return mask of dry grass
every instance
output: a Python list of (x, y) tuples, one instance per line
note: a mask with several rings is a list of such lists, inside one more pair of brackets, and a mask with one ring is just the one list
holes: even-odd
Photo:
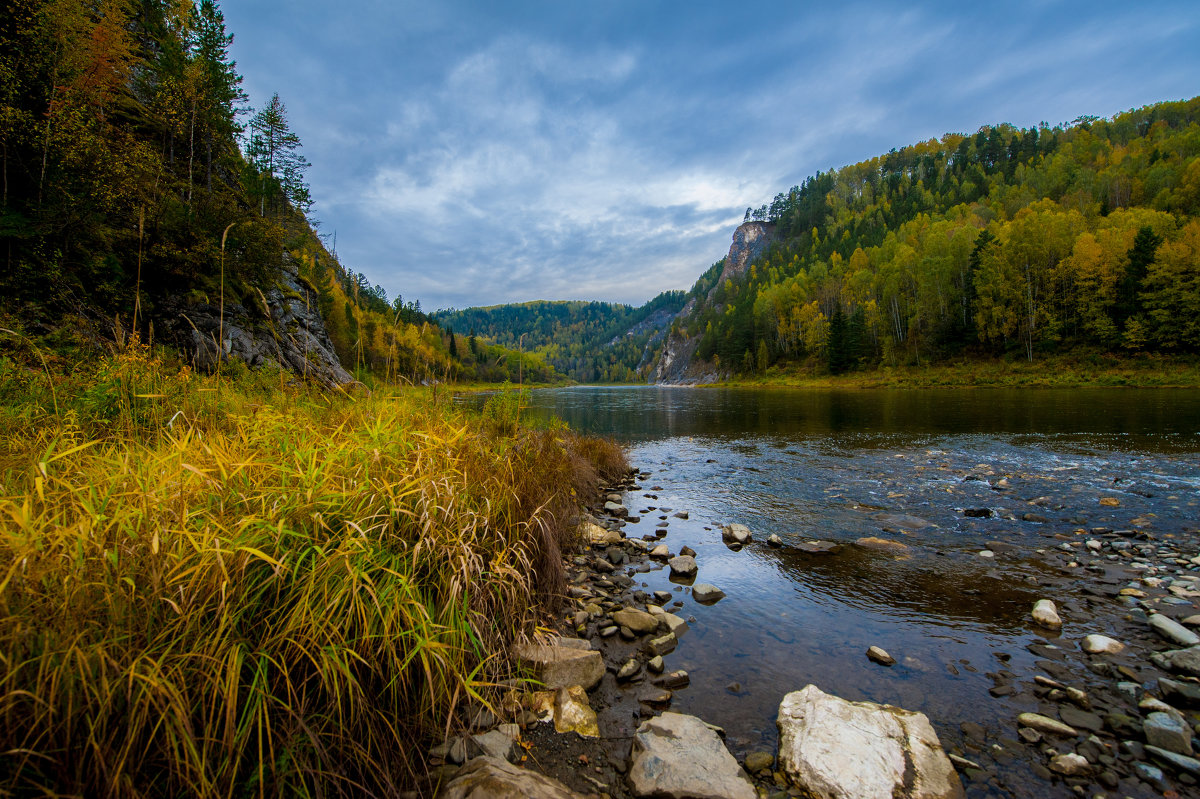
[(552, 599), (562, 585), (560, 549), (568, 545), (580, 495), (625, 468), (618, 448), (564, 431), (516, 428), (504, 434), (419, 392), (333, 398), (282, 386), (274, 376), (244, 376), (233, 385), (170, 370), (139, 350), (103, 362), (89, 378), (57, 385), (57, 414), (37, 386), (49, 382), (8, 362), (0, 363), (0, 747), (0, 793), (137, 797), (195, 795), (203, 797), (391, 794), (416, 782), (425, 743), (451, 725), (456, 705), (490, 698), (489, 685), (509, 674), (505, 652), (535, 625), (538, 600)]

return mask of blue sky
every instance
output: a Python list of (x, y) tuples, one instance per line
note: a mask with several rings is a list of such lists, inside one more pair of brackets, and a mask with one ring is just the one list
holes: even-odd
[(426, 309), (545, 299), (594, 299), (639, 304), (663, 290), (686, 287), (724, 253), (744, 212), (813, 174), (948, 132), (971, 132), (989, 123), (1052, 124), (1200, 94), (1200, 2), (827, 3), (583, 2), (389, 2), (365, 0), (225, 0), (222, 6), (252, 106), (259, 107), (278, 91), (312, 165), (309, 177), (322, 234), (335, 234), (342, 263)]

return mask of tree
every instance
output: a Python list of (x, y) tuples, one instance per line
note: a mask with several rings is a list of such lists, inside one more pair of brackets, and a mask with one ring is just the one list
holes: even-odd
[(299, 211), (306, 214), (312, 203), (308, 187), (304, 180), (304, 173), (310, 165), (299, 151), (301, 144), (300, 137), (290, 130), (285, 106), (276, 92), (268, 104), (253, 116), (250, 122), (251, 135), (247, 155), (251, 163), (258, 172), (260, 183), (260, 214), (264, 216), (268, 196), (278, 194)]
[(1138, 309), (1138, 294), (1148, 273), (1150, 265), (1154, 263), (1157, 251), (1163, 241), (1162, 237), (1157, 235), (1150, 226), (1144, 226), (1139, 229), (1127, 254), (1127, 264), (1125, 273), (1118, 288), (1118, 297), (1114, 309), (1114, 320), (1119, 328), (1124, 328), (1128, 320), (1135, 315)]
[(458, 359), (459, 355), (456, 341), (456, 337), (452, 328), (448, 328), (449, 344), (449, 355), (454, 359)]
[(839, 302), (835, 307), (829, 323), (827, 351), (828, 367), (831, 374), (840, 374), (846, 371), (850, 365), (850, 343), (848, 339), (848, 329), (846, 319), (842, 308)]

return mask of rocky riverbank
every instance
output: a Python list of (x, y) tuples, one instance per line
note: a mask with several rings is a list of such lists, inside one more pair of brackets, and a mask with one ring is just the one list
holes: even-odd
[[(972, 555), (998, 583), (1023, 585), (1029, 638), (1025, 653), (995, 650), (987, 697), (1005, 721), (998, 725), (967, 721), (949, 726), (934, 713), (932, 721), (969, 796), (1123, 796), (1200, 795), (1200, 742), (1193, 739), (1200, 716), (1200, 640), (1192, 630), (1200, 625), (1200, 565), (1194, 528), (1157, 532), (1144, 513), (1126, 527), (1077, 526), (1064, 529), (1057, 521), (1087, 514), (1041, 497), (1016, 497), (1004, 475), (964, 474), (963, 485), (982, 485), (1008, 500), (990, 507), (963, 507), (955, 511), (969, 527), (989, 520), (1019, 522), (1039, 532), (1014, 541), (982, 535)], [(671, 523), (699, 524), (694, 509), (657, 506), (661, 486), (643, 485), (652, 475), (642, 472), (634, 483), (611, 487), (583, 524), (588, 549), (569, 558), (571, 609), (562, 617), (560, 633), (599, 663), (595, 683), (585, 696), (594, 714), (596, 738), (556, 732), (553, 724), (529, 724), (523, 732), (525, 765), (552, 776), (579, 793), (638, 796), (631, 771), (639, 729), (686, 697), (694, 677), (675, 664), (675, 651), (708, 603), (721, 601), (724, 586), (705, 586), (705, 557), (670, 543)], [(921, 556), (921, 542), (894, 533), (843, 542), (758, 536), (739, 524), (703, 528), (732, 551), (746, 546), (809, 559), (814, 566), (861, 552), (902, 561)], [(728, 745), (759, 796), (798, 795), (797, 781), (784, 762), (786, 732), (776, 748), (751, 749)], [(864, 647), (863, 656), (884, 674), (902, 673), (919, 653)], [(671, 590), (650, 590), (643, 575), (659, 570), (671, 575)], [(924, 520), (890, 515), (881, 527), (920, 529)], [(1122, 500), (1103, 496), (1087, 500), (1114, 515)], [(777, 685), (778, 702), (804, 686)], [(733, 683), (725, 691), (735, 696), (742, 688)]]

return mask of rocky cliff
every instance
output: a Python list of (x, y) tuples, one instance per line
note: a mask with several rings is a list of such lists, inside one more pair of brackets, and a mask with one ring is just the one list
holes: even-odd
[(777, 240), (776, 225), (770, 222), (751, 221), (739, 225), (733, 233), (732, 242), (719, 278), (703, 297), (693, 296), (675, 318), (675, 323), (665, 339), (651, 373), (651, 382), (661, 384), (693, 384), (714, 382), (722, 378), (722, 372), (712, 363), (695, 359), (694, 355), (703, 330), (689, 328), (688, 323), (703, 308), (713, 303), (716, 290), (727, 280), (735, 280), (743, 275), (752, 263), (761, 257), (770, 245)]
[(213, 370), (219, 358), (225, 362), (236, 358), (253, 367), (273, 364), (329, 388), (352, 382), (353, 378), (340, 364), (318, 308), (316, 291), (296, 271), (286, 253), (275, 285), (257, 294), (260, 301), (249, 306), (226, 300), (222, 325), (220, 305), (203, 302), (190, 304), (174, 297), (159, 302), (155, 323), (161, 335), (176, 346), (198, 369)]
[(707, 295), (710, 302), (717, 287), (724, 284), (726, 280), (739, 278), (747, 270), (750, 264), (761, 256), (769, 246), (777, 240), (776, 225), (772, 222), (750, 221), (739, 225), (734, 232), (731, 246), (725, 261), (725, 265), (717, 282)]

